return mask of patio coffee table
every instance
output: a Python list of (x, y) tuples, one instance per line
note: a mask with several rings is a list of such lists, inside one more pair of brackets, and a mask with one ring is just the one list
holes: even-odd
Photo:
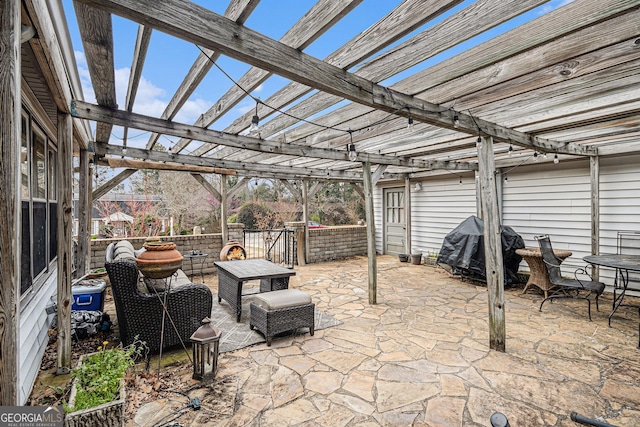
[[(552, 289), (553, 285), (549, 281), (547, 269), (542, 258), (540, 248), (523, 248), (515, 250), (516, 254), (520, 255), (528, 264), (530, 271), (530, 275), (522, 294), (525, 294), (530, 285), (534, 285), (541, 289), (544, 293), (546, 299), (548, 295), (548, 291)], [(572, 252), (568, 250), (554, 249), (554, 254), (559, 258), (563, 260), (572, 255)]]
[(214, 262), (218, 270), (218, 303), (225, 299), (236, 312), (237, 322), (240, 321), (242, 308), (241, 304), (242, 290), (243, 283), (250, 280), (260, 280), (260, 292), (266, 292), (275, 290), (288, 289), (289, 277), (294, 276), (296, 273), (291, 269), (284, 267), (263, 259), (252, 259), (246, 260), (218, 261)]

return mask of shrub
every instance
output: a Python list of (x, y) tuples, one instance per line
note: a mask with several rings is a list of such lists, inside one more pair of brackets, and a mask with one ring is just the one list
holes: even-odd
[(243, 204), (237, 214), (237, 221), (244, 224), (245, 229), (256, 229), (258, 225), (258, 219), (263, 218), (269, 216), (269, 210), (264, 204), (256, 202), (248, 202)]

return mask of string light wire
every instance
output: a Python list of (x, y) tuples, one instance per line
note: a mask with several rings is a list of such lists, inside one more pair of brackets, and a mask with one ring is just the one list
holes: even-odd
[[(397, 113), (405, 109), (409, 110), (409, 107), (402, 107), (395, 110), (379, 120), (357, 129), (343, 129), (318, 123), (313, 121), (295, 116), (279, 108), (267, 104), (254, 96), (244, 88), (232, 77), (198, 45), (196, 46), (222, 74), (223, 74), (248, 97), (255, 101), (256, 104), (261, 104), (270, 109), (283, 115), (302, 122), (328, 130), (332, 130), (351, 134), (354, 132), (359, 132), (373, 126), (386, 122), (391, 117), (397, 115)], [(410, 121), (413, 122), (413, 117), (410, 116)], [(256, 117), (257, 115), (257, 105), (256, 106)]]

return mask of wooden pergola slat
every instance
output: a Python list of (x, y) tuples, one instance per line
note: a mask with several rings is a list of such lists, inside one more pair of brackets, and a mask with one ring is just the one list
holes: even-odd
[[(404, 2), (382, 19), (350, 41), (346, 43), (324, 60), (330, 63), (347, 69), (368, 56), (378, 51), (433, 17), (437, 13), (456, 5), (459, 1), (441, 1), (424, 4), (425, 0), (410, 0)], [(281, 108), (312, 90), (310, 87), (292, 82), (268, 98), (264, 103), (277, 108)], [(250, 112), (243, 115), (224, 130), (230, 133), (238, 133), (247, 128), (254, 113)], [(275, 113), (272, 108), (268, 108), (263, 105), (258, 105), (257, 114), (264, 119)], [(194, 155), (202, 155), (209, 151), (209, 147), (202, 147), (195, 151)], [(398, 20), (404, 17), (405, 25), (397, 25)], [(244, 82), (241, 78), (238, 83), (243, 87)], [(408, 13), (409, 9), (413, 13)], [(265, 134), (265, 138), (269, 136)]]
[[(198, 56), (181, 84), (163, 112), (160, 118), (167, 119), (173, 119), (179, 110), (193, 93), (212, 67), (215, 60), (219, 57), (219, 53), (209, 49), (205, 49)], [(235, 21), (239, 24), (243, 24), (253, 11), (258, 4), (260, 0), (232, 0), (226, 10), (224, 16)], [(146, 145), (146, 149), (152, 149), (159, 138), (159, 134), (153, 132)]]
[[(80, 2), (74, 1), (74, 6), (82, 39), (88, 67), (96, 99), (99, 105), (117, 109), (115, 85), (114, 54), (113, 49), (113, 33), (110, 13), (84, 4)], [(98, 123), (96, 130), (96, 141), (109, 142), (112, 126), (107, 123)]]
[[(336, 22), (358, 5), (362, 0), (324, 0), (317, 3), (281, 38), (280, 42), (298, 49), (303, 50)], [(268, 78), (272, 73), (252, 66), (238, 81), (238, 85), (234, 85), (208, 110), (198, 118), (194, 125), (202, 127), (208, 127), (232, 108), (246, 96), (246, 92), (251, 92)], [(172, 147), (172, 152), (179, 153), (191, 141), (183, 137)]]
[(499, 141), (506, 141), (529, 147), (539, 147), (543, 150), (579, 155), (596, 155), (587, 147), (570, 145), (528, 135), (472, 116), (423, 101), (409, 95), (378, 85), (277, 42), (254, 31), (225, 19), (214, 13), (197, 5), (169, 0), (160, 7), (146, 0), (133, 3), (122, 0), (80, 0), (107, 8), (127, 18), (140, 21), (173, 35), (210, 48), (258, 67), (270, 69), (283, 76), (359, 103), (395, 114), (443, 127), (468, 133), (488, 135)]

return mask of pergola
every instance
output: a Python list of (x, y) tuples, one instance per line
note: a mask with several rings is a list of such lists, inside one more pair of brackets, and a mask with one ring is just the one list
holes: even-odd
[[(258, 6), (260, 0), (231, 0), (224, 17), (194, 3), (177, 0), (76, 0), (74, 4), (97, 104), (76, 100), (70, 107), (71, 116), (97, 122), (95, 140), (81, 148), (79, 155), (85, 207), (90, 205), (89, 162), (94, 156), (98, 164), (127, 168), (91, 196), (98, 197), (142, 167), (188, 170), (223, 202), (233, 189), (211, 187), (199, 173), (238, 174), (242, 186), (252, 177), (313, 181), (335, 180), (352, 183), (365, 198), (368, 233), (370, 303), (375, 303), (376, 269), (373, 187), (384, 180), (402, 181), (408, 189), (412, 180), (442, 172), (478, 173), (478, 194), (485, 223), (486, 258), (492, 348), (504, 351), (503, 275), (495, 181), (495, 169), (515, 166), (527, 158), (548, 152), (549, 160), (589, 157), (592, 177), (592, 248), (598, 248), (597, 178), (599, 157), (640, 152), (640, 0), (575, 0), (505, 31), (500, 26), (548, 2), (543, 0), (502, 1), (498, 0), (409, 0), (394, 2), (388, 14), (326, 57), (317, 59), (304, 51), (345, 16), (367, 6), (366, 0), (320, 0), (277, 41), (243, 25)], [(199, 46), (201, 51), (160, 118), (132, 112), (154, 30)], [(193, 123), (179, 123), (173, 120), (222, 54), (250, 65), (250, 69), (234, 82), (223, 82), (230, 88)], [(116, 103), (112, 14), (139, 24), (125, 106)], [(216, 127), (217, 122), (274, 73), (288, 80), (281, 89), (224, 128)], [(153, 132), (144, 149), (127, 145), (127, 132), (131, 129)], [(165, 151), (153, 150), (161, 134), (180, 139)], [(126, 128), (122, 144), (109, 143), (113, 125)], [(498, 35), (476, 45), (468, 41), (486, 34), (493, 29)], [(291, 189), (299, 200), (306, 200), (307, 185)], [(85, 217), (79, 241), (88, 240), (88, 221)], [(256, 119), (260, 125), (259, 132), (247, 132)], [(438, 61), (442, 52), (460, 52)]]

